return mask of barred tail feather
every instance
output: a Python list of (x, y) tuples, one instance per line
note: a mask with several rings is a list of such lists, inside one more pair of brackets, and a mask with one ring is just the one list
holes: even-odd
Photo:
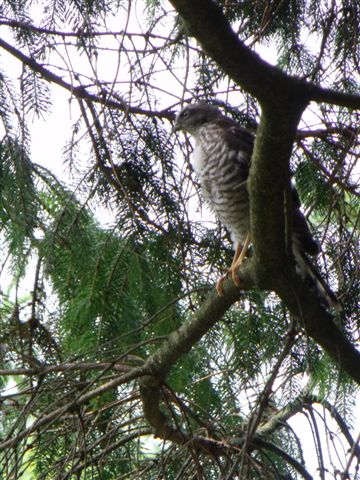
[(341, 311), (342, 309), (340, 302), (321, 276), (315, 265), (311, 261), (306, 254), (299, 251), (298, 249), (294, 248), (294, 255), (298, 272), (300, 274), (304, 281), (308, 281), (314, 288), (321, 301), (325, 307), (329, 308), (333, 308), (338, 311)]

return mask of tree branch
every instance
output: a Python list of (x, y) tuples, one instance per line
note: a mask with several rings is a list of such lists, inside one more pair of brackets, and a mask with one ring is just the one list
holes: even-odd
[(253, 446), (266, 449), (275, 453), (282, 458), (289, 464), (307, 480), (313, 480), (313, 478), (307, 471), (303, 465), (290, 455), (282, 449), (273, 443), (257, 437), (253, 439)]
[[(140, 394), (146, 419), (154, 429), (155, 435), (182, 444), (189, 442), (190, 438), (187, 434), (171, 427), (169, 420), (160, 409), (161, 397), (160, 391), (166, 375), (178, 359), (185, 354), (200, 340), (203, 335), (219, 321), (232, 304), (240, 298), (240, 292), (229, 279), (223, 283), (224, 296), (220, 297), (214, 291), (189, 322), (181, 326), (178, 330), (171, 333), (167, 341), (145, 362), (151, 374), (140, 379)], [(191, 437), (192, 444), (205, 450), (210, 450), (210, 444), (202, 439)], [(246, 276), (245, 270), (242, 276), (242, 283), (247, 289), (254, 285), (250, 276)]]
[(274, 108), (286, 100), (290, 109), (293, 104), (306, 104), (310, 101), (324, 102), (354, 108), (360, 108), (360, 96), (346, 93), (337, 92), (330, 89), (324, 89), (313, 84), (287, 74), (263, 60), (254, 52), (241, 42), (217, 4), (211, 0), (169, 0), (185, 21), (190, 32), (201, 44), (206, 53), (236, 82), (248, 92), (256, 97), (261, 103), (270, 105)]
[[(75, 409), (107, 391), (138, 378), (143, 377), (140, 382), (144, 411), (148, 412), (150, 425), (159, 425), (157, 415), (161, 415), (156, 410), (158, 403), (155, 395), (160, 395), (160, 386), (169, 370), (180, 357), (188, 352), (201, 338), (224, 314), (240, 296), (240, 292), (231, 281), (227, 279), (224, 283), (224, 297), (219, 297), (214, 290), (200, 310), (194, 314), (191, 320), (169, 335), (168, 339), (163, 344), (142, 366), (133, 368), (119, 377), (105, 383), (85, 393), (81, 392), (78, 397), (48, 414), (40, 416), (30, 427), (20, 432), (17, 436), (0, 443), (0, 450), (12, 447), (36, 430), (44, 428), (60, 419), (64, 413)], [(253, 284), (251, 278), (244, 275), (244, 284), (250, 288)], [(110, 369), (111, 363), (105, 367)]]
[(338, 365), (339, 369), (343, 370), (360, 385), (360, 353), (339, 328), (335, 324), (332, 316), (320, 303), (318, 298), (302, 281), (300, 277), (293, 272), (289, 271), (287, 277), (281, 282), (279, 282), (275, 290), (293, 314), (297, 316), (305, 327), (306, 333), (320, 345)]
[(79, 396), (68, 403), (54, 410), (47, 414), (42, 415), (29, 427), (23, 430), (16, 435), (0, 443), (0, 450), (10, 448), (14, 446), (37, 430), (41, 430), (59, 420), (64, 413), (75, 409), (107, 391), (115, 388), (148, 373), (148, 372), (144, 366), (135, 368), (121, 376), (87, 392), (79, 394)]
[(308, 394), (303, 397), (303, 405), (317, 403), (323, 406), (330, 414), (336, 422), (340, 429), (343, 436), (344, 436), (353, 452), (353, 454), (357, 459), (360, 463), (360, 447), (358, 443), (353, 438), (343, 418), (339, 413), (335, 407), (328, 401), (326, 399), (320, 398), (312, 394)]
[(34, 59), (27, 56), (19, 50), (0, 38), (0, 48), (2, 48), (16, 58), (33, 71), (39, 74), (43, 78), (49, 82), (54, 83), (69, 91), (72, 95), (78, 99), (83, 99), (103, 105), (107, 107), (130, 113), (152, 117), (162, 118), (170, 120), (174, 120), (174, 113), (168, 110), (156, 111), (148, 110), (128, 105), (126, 102), (113, 100), (107, 96), (107, 91), (105, 90), (99, 95), (89, 92), (84, 86), (80, 85), (77, 86), (73, 85), (43, 66)]

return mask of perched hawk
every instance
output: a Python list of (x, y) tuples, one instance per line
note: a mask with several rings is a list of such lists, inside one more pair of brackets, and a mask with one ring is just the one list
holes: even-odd
[[(203, 195), (220, 220), (229, 231), (234, 244), (235, 256), (227, 274), (231, 274), (233, 280), (238, 286), (240, 283), (237, 272), (246, 254), (250, 239), (249, 199), (247, 187), (247, 181), (254, 142), (254, 135), (246, 129), (236, 124), (234, 120), (223, 115), (215, 106), (201, 103), (188, 105), (179, 112), (176, 118), (175, 129), (190, 133), (195, 138), (195, 147), (192, 160), (193, 167), (199, 178)], [(314, 265), (310, 260), (308, 255), (316, 256), (319, 252), (319, 246), (312, 236), (305, 218), (300, 209), (300, 202), (296, 190), (292, 186), (292, 220), (292, 247), (297, 269), (303, 279), (309, 282), (316, 290), (322, 302), (325, 306), (339, 309), (339, 304), (335, 296), (322, 278)], [(221, 294), (221, 286), (225, 276), (220, 279), (217, 284), (218, 293)]]

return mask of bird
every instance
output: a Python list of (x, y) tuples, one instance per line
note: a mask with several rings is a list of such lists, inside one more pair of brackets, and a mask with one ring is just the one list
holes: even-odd
[[(178, 112), (175, 118), (174, 131), (182, 131), (191, 135), (196, 143), (192, 153), (191, 164), (199, 179), (201, 190), (205, 200), (229, 232), (235, 252), (232, 262), (226, 274), (219, 279), (216, 285), (216, 289), (219, 295), (223, 294), (223, 281), (230, 275), (234, 283), (240, 288), (241, 281), (238, 275), (238, 269), (246, 257), (251, 240), (250, 233), (250, 218), (249, 195), (247, 185), (254, 145), (255, 135), (249, 130), (237, 124), (235, 120), (223, 114), (218, 107), (212, 104), (202, 102), (188, 104)], [(338, 299), (324, 280), (310, 257), (316, 257), (321, 251), (318, 243), (313, 236), (306, 219), (301, 210), (301, 203), (295, 186), (291, 183), (292, 212), (291, 210), (292, 228), (291, 246), (297, 273), (314, 289), (325, 308), (341, 309)]]

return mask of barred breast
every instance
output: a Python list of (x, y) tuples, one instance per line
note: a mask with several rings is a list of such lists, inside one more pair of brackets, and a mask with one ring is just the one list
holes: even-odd
[(219, 219), (229, 231), (235, 246), (238, 242), (243, 243), (249, 228), (249, 199), (246, 182), (248, 177), (250, 157), (246, 151), (236, 150), (231, 150), (219, 131), (215, 126), (210, 129), (208, 124), (206, 129), (199, 129), (199, 133), (196, 137), (196, 147), (193, 156), (193, 166), (199, 177), (203, 194), (208, 203)]

